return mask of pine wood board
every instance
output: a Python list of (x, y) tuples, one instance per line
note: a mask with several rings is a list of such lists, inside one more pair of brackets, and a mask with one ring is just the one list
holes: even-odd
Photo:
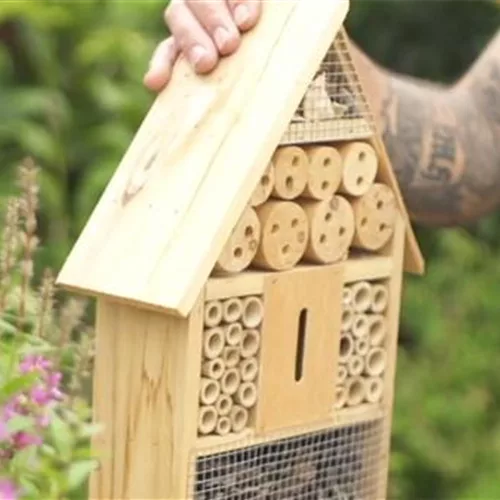
[(141, 310), (100, 298), (97, 313), (97, 353), (95, 366), (93, 402), (94, 420), (106, 426), (93, 442), (97, 451), (102, 453), (101, 467), (91, 478), (90, 499), (183, 498), (187, 494), (188, 452), (196, 440), (197, 386), (201, 347), (202, 310), (198, 303), (188, 320)]
[(348, 8), (348, 0), (267, 0), (261, 20), (256, 29), (246, 35), (238, 52), (223, 61), (213, 73), (204, 77), (196, 76), (182, 57), (176, 65), (172, 80), (156, 101), (146, 117), (60, 273), (57, 282), (61, 286), (92, 295), (101, 295), (186, 316), (191, 309), (215, 262), (267, 165), (268, 161), (286, 129), (311, 79), (345, 18)]
[[(294, 270), (295, 272), (268, 276), (265, 283), (264, 298), (265, 315), (262, 326), (260, 360), (261, 364), (259, 379), (259, 400), (256, 410), (256, 432), (260, 435), (283, 428), (301, 425), (327, 418), (334, 403), (335, 391), (335, 379), (333, 367), (337, 364), (341, 309), (335, 306), (341, 305), (343, 285), (342, 265), (322, 268)], [(298, 351), (299, 317), (303, 310), (307, 311), (305, 334), (302, 377), (297, 381), (296, 374), (296, 359)]]

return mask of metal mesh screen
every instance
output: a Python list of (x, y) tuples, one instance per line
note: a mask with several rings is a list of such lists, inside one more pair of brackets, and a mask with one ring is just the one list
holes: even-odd
[(367, 500), (376, 498), (386, 474), (384, 458), (385, 448), (385, 419), (378, 419), (372, 421), (310, 433), (222, 453), (218, 453), (197, 458), (191, 479), (191, 490), (196, 500), (290, 499), (303, 500)]
[(326, 142), (370, 137), (374, 132), (374, 121), (349, 52), (348, 43), (345, 33), (342, 29), (337, 35), (307, 91), (282, 139), (281, 144), (296, 144), (308, 142)]

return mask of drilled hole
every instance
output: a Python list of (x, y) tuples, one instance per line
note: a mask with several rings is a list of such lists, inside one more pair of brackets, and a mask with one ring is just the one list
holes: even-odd
[(290, 250), (290, 245), (287, 244), (282, 247), (282, 253), (284, 254), (288, 254)]
[(362, 162), (365, 160), (366, 156), (366, 152), (362, 151), (360, 151), (358, 155), (358, 159), (361, 163)]
[(329, 183), (328, 181), (323, 181), (321, 184), (321, 189), (324, 191), (328, 189), (330, 184)]
[(298, 226), (299, 222), (299, 220), (295, 218), (291, 221), (291, 226), (292, 228), (296, 228)]
[(325, 222), (329, 222), (332, 218), (332, 213), (330, 212), (328, 212), (326, 213), (324, 218)]
[(292, 159), (292, 165), (293, 167), (297, 167), (299, 165), (300, 161), (299, 157), (295, 155), (294, 155)]
[(384, 223), (382, 223), (379, 225), (379, 229), (381, 232), (385, 230), (386, 228), (387, 230), (387, 225)]
[(324, 244), (326, 242), (327, 238), (325, 234), (321, 234), (319, 240), (321, 244)]
[(328, 157), (323, 160), (323, 166), (325, 167), (329, 167), (331, 164), (331, 158)]
[(240, 258), (243, 256), (243, 251), (241, 247), (236, 247), (234, 250), (233, 254), (235, 258), (239, 259)]
[(267, 187), (269, 185), (270, 181), (270, 179), (268, 175), (264, 175), (261, 179), (261, 184), (263, 187)]
[(220, 314), (220, 309), (217, 305), (213, 305), (209, 307), (208, 311), (208, 315), (209, 319), (214, 320), (218, 318)]
[(273, 224), (271, 228), (271, 233), (274, 234), (278, 232), (279, 230), (279, 225), (277, 224)]
[(254, 234), (254, 228), (251, 226), (247, 226), (245, 229), (245, 237), (249, 238), (253, 236)]
[(365, 217), (363, 217), (361, 221), (361, 226), (365, 226), (367, 223), (367, 218)]
[(346, 230), (345, 228), (341, 226), (339, 229), (339, 236), (343, 236), (345, 234)]
[(380, 210), (383, 206), (383, 204), (384, 206), (383, 201), (379, 200), (376, 205), (376, 208)]
[(289, 176), (287, 178), (286, 176), (285, 182), (286, 188), (289, 190), (293, 189), (294, 185), (294, 182), (293, 177)]
[(363, 183), (363, 178), (362, 176), (358, 176), (356, 180), (356, 184), (359, 186)]
[(349, 355), (352, 349), (352, 343), (351, 338), (347, 336), (342, 336), (340, 342), (340, 354), (343, 358)]

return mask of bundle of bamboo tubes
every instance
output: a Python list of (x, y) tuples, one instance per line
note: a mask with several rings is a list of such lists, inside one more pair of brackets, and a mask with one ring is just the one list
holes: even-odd
[(202, 347), (201, 382), (200, 380), (198, 430), (199, 436), (214, 435), (222, 436), (243, 431), (252, 421), (252, 412), (258, 400), (257, 382), (259, 370), (260, 329), (264, 313), (263, 299), (258, 296), (248, 296), (246, 297), (234, 297), (223, 300), (213, 300), (205, 303), (204, 312), (204, 327)]
[(335, 408), (340, 409), (346, 407), (353, 407), (366, 403), (379, 403), (384, 397), (384, 382), (387, 362), (386, 339), (387, 328), (385, 315), (388, 305), (388, 288), (385, 282), (362, 280), (343, 287), (341, 331), (336, 381)]

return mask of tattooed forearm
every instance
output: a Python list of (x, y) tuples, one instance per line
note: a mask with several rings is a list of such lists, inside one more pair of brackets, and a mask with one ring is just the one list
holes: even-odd
[(355, 50), (355, 57), (358, 61), (362, 79), (378, 120), (386, 146), (408, 207), (413, 218), (426, 224), (439, 225), (463, 224), (475, 220), (500, 206), (500, 34), (466, 76), (453, 88), (442, 88), (412, 79), (391, 74), (376, 66)]

